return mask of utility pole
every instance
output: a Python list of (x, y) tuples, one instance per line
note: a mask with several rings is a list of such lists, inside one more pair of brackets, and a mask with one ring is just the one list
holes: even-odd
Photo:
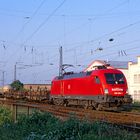
[(63, 54), (62, 45), (59, 49), (60, 57), (59, 70), (59, 76), (62, 76), (63, 74)]
[(4, 76), (5, 72), (4, 70), (2, 73), (2, 84), (4, 88), (5, 80), (5, 74)]
[(5, 72), (6, 71), (1, 70), (0, 71), (2, 71), (2, 80), (1, 79), (0, 81), (2, 81), (2, 86), (2, 90), (4, 90), (5, 78), (5, 74), (4, 76)]
[(16, 63), (14, 66), (14, 81), (16, 81), (16, 73), (17, 69), (16, 71), (17, 67), (16, 69)]
[(26, 64), (28, 65), (24, 64), (22, 63), (24, 62), (16, 62), (14, 66), (14, 71), (13, 76), (14, 76), (13, 80), (16, 81), (17, 79), (17, 70), (20, 69), (26, 69), (26, 67), (30, 67), (37, 66), (39, 65), (32, 65)]

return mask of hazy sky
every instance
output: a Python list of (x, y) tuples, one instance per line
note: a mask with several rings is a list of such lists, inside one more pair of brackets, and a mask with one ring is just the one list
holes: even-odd
[[(118, 61), (137, 61), (136, 57), (140, 54), (140, 0), (0, 0), (0, 71), (0, 79), (2, 81), (2, 71), (5, 71), (5, 84), (13, 82), (14, 76), (14, 66), (16, 63), (17, 69), (17, 79), (21, 80), (24, 83), (48, 83), (58, 74), (59, 58), (59, 47), (63, 46), (63, 62), (66, 64), (71, 64), (75, 67), (69, 70), (78, 71), (82, 70), (95, 59)], [(3, 83), (0, 81), (0, 85)]]

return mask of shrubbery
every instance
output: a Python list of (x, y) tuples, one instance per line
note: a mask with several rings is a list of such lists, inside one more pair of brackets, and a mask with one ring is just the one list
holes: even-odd
[(22, 91), (23, 89), (23, 85), (24, 87), (23, 82), (22, 84), (19, 80), (15, 80), (17, 81), (14, 81), (10, 84), (13, 90), (14, 89), (16, 91)]
[(8, 123), (12, 121), (12, 115), (11, 111), (4, 107), (0, 107), (0, 126), (4, 124)]
[(16, 122), (18, 123), (12, 123), (12, 122), (7, 125), (1, 125), (0, 128), (0, 140), (94, 140), (92, 139), (101, 140), (129, 140), (134, 140), (138, 139), (137, 135), (133, 133), (130, 133), (125, 130), (121, 130), (121, 129), (105, 123), (93, 122), (93, 123), (86, 121), (81, 121), (73, 117), (66, 121), (62, 121), (49, 113), (44, 113), (34, 112), (33, 114), (28, 117), (27, 116), (23, 116)]

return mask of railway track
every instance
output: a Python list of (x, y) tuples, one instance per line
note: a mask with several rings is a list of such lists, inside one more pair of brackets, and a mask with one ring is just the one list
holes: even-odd
[(10, 104), (18, 106), (28, 107), (32, 108), (36, 108), (42, 111), (49, 112), (63, 120), (69, 118), (70, 116), (72, 117), (76, 117), (80, 119), (92, 121), (100, 121), (109, 123), (121, 126), (122, 127), (132, 130), (134, 130), (140, 132), (140, 113), (126, 112), (111, 112), (99, 111), (84, 109), (83, 108), (69, 107), (60, 106), (45, 104), (29, 102), (23, 102), (15, 100), (6, 100), (0, 99), (0, 103), (3, 104)]
[(99, 121), (115, 125), (119, 126), (121, 128), (126, 129), (130, 131), (134, 131), (140, 134), (140, 114), (138, 113), (129, 113), (131, 112), (123, 113), (125, 112), (120, 113), (116, 113), (97, 111), (81, 109), (64, 107), (59, 106), (59, 107), (54, 106), (42, 108), (42, 105), (40, 109), (40, 110), (45, 111), (47, 111), (53, 114), (61, 119), (66, 119), (70, 117), (74, 117), (78, 118), (82, 120), (86, 120), (84, 119), (91, 121)]

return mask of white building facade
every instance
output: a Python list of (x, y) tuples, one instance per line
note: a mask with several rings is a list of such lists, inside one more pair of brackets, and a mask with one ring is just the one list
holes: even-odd
[(128, 81), (129, 92), (132, 96), (134, 101), (138, 102), (136, 101), (140, 102), (140, 56), (137, 57), (138, 59), (137, 63), (129, 62), (128, 65), (128, 76), (126, 77)]

